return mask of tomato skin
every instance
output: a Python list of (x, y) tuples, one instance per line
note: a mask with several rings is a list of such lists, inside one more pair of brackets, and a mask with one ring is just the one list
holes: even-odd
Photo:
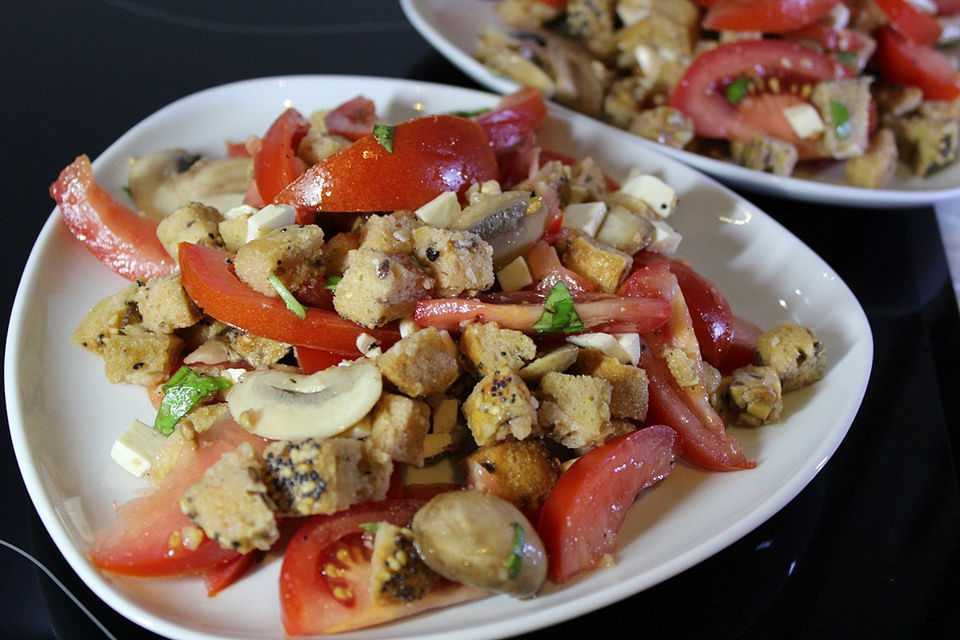
[(729, 350), (723, 360), (717, 368), (725, 375), (729, 374), (735, 369), (755, 363), (757, 354), (756, 347), (756, 339), (764, 332), (758, 326), (737, 316), (733, 316), (732, 329), (732, 338)]
[(304, 165), (295, 155), (297, 146), (310, 128), (310, 123), (296, 109), (288, 108), (275, 120), (266, 133), (254, 157), (254, 178), (260, 198), (265, 202), (270, 202), (291, 182), (304, 171)]
[(336, 352), (299, 346), (296, 346), (295, 351), (301, 373), (308, 375), (338, 365), (342, 360), (348, 359), (344, 355)]
[(929, 47), (912, 43), (891, 27), (885, 25), (874, 34), (879, 44), (875, 58), (884, 78), (892, 82), (920, 87), (927, 100), (952, 100), (960, 95), (960, 73), (954, 70), (949, 58), (944, 54)]
[(333, 109), (324, 116), (324, 122), (329, 133), (341, 136), (353, 141), (372, 133), (374, 125), (377, 121), (377, 117), (374, 102), (363, 96), (357, 96)]
[(942, 25), (934, 17), (915, 7), (906, 0), (873, 0), (890, 21), (890, 26), (912, 42), (918, 44), (932, 45), (938, 41), (942, 31)]
[(476, 121), (487, 135), (491, 147), (496, 155), (517, 147), (530, 138), (546, 116), (546, 106), (540, 92), (531, 87), (526, 87), (516, 92), (503, 97), (496, 108), (477, 116)]
[(937, 7), (937, 16), (945, 16), (954, 15), (960, 12), (960, 0), (934, 0)]
[(368, 582), (371, 569), (369, 563), (348, 565), (342, 579), (353, 595), (352, 603), (345, 604), (334, 597), (328, 579), (323, 572), (326, 549), (345, 538), (360, 532), (359, 524), (384, 521), (404, 527), (423, 503), (418, 500), (389, 500), (381, 502), (359, 504), (335, 515), (311, 517), (295, 534), (285, 552), (280, 575), (280, 599), (283, 624), (289, 635), (307, 635), (342, 632), (374, 625), (421, 612), (427, 609), (455, 604), (487, 595), (481, 591), (449, 582), (439, 584), (423, 598), (410, 604), (394, 605), (381, 605), (370, 602)]
[(616, 537), (628, 510), (642, 490), (656, 483), (668, 475), (679, 452), (679, 436), (670, 428), (661, 424), (637, 430), (591, 450), (579, 458), (561, 476), (547, 497), (540, 512), (537, 531), (543, 541), (548, 559), (548, 573), (554, 580), (563, 581), (595, 564), (604, 555), (616, 551)]
[(764, 130), (744, 117), (735, 105), (727, 101), (722, 86), (723, 81), (743, 75), (754, 76), (759, 70), (762, 76), (780, 74), (802, 82), (812, 82), (849, 76), (854, 72), (832, 57), (796, 43), (782, 40), (756, 40), (724, 44), (699, 55), (687, 69), (671, 94), (670, 105), (682, 111), (693, 120), (696, 134), (703, 137), (748, 140)]
[(108, 192), (94, 181), (92, 166), (87, 155), (81, 155), (65, 168), (49, 190), (51, 196), (56, 200), (64, 220), (71, 232), (98, 260), (118, 274), (132, 280), (136, 278), (150, 279), (173, 274), (177, 265), (156, 236), (157, 220), (141, 215), (116, 201)]
[(268, 297), (254, 290), (238, 279), (229, 268), (233, 255), (223, 251), (200, 245), (181, 243), (179, 249), (182, 282), (187, 293), (206, 313), (221, 321), (259, 336), (290, 344), (328, 351), (352, 357), (362, 355), (356, 347), (356, 339), (362, 333), (368, 333), (386, 348), (399, 339), (399, 331), (391, 328), (367, 329), (342, 318), (336, 312), (307, 306), (305, 319), (301, 319), (288, 309), (279, 297)]
[(418, 208), (444, 191), (452, 190), (461, 195), (470, 184), (498, 178), (496, 159), (482, 128), (472, 120), (446, 115), (433, 115), (401, 123), (395, 127), (392, 154), (373, 135), (365, 136), (315, 165), (278, 195), (274, 202), (291, 204), (308, 211), (341, 212), (368, 212)]
[(237, 554), (217, 565), (204, 570), (202, 574), (208, 597), (212, 597), (238, 580), (253, 566), (260, 556), (260, 552), (255, 550), (244, 554)]
[(746, 31), (757, 31), (771, 33), (782, 33), (793, 30), (811, 23), (828, 13), (840, 0), (718, 0), (711, 4), (702, 22), (704, 27), (715, 30)]

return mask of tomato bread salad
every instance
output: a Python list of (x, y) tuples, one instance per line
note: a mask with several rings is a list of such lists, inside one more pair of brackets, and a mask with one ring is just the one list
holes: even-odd
[(955, 162), (960, 152), (960, 56), (935, 45), (960, 38), (960, 3), (942, 0), (535, 0), (506, 0), (497, 6), (503, 22), (480, 31), (474, 55), (489, 68), (566, 105), (651, 140), (778, 175), (790, 175), (806, 165), (815, 168), (831, 162), (843, 162), (845, 182), (861, 188), (883, 188), (894, 176), (899, 166), (918, 176), (927, 176)]
[[(88, 558), (105, 573), (145, 577), (200, 576), (210, 597), (233, 584), (268, 553), (282, 555), (278, 595), (285, 631), (292, 635), (332, 633), (365, 627), (495, 593), (533, 598), (544, 586), (615, 561), (617, 531), (638, 494), (668, 477), (678, 460), (714, 472), (749, 472), (755, 465), (726, 425), (760, 426), (780, 419), (784, 393), (819, 381), (826, 368), (825, 347), (810, 329), (787, 322), (765, 331), (736, 316), (718, 287), (673, 255), (682, 238), (667, 222), (678, 202), (674, 189), (657, 177), (634, 169), (620, 185), (590, 158), (572, 158), (538, 145), (537, 128), (547, 115), (541, 93), (527, 87), (481, 112), (430, 115), (391, 125), (381, 121), (372, 102), (361, 96), (307, 117), (289, 107), (260, 135), (227, 145), (225, 158), (202, 157), (177, 148), (131, 159), (127, 190), (134, 209), (96, 183), (86, 155), (67, 166), (50, 190), (68, 227), (93, 256), (132, 282), (95, 305), (72, 335), (76, 345), (102, 357), (109, 382), (144, 386), (157, 410), (153, 425), (135, 420), (119, 434), (109, 455), (152, 488), (117, 508), (115, 521), (95, 534)], [(409, 470), (450, 463), (455, 472), (445, 482), (418, 482)]]

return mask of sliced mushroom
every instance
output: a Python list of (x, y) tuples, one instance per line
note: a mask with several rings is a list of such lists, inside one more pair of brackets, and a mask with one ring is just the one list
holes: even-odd
[(467, 230), (478, 234), (493, 247), (493, 267), (500, 268), (529, 249), (543, 234), (546, 222), (547, 209), (539, 198), (527, 191), (508, 191), (503, 193), (487, 195), (464, 209), (450, 228), (458, 230)]
[(179, 149), (153, 153), (131, 160), (128, 177), (130, 193), (138, 209), (156, 218), (166, 217), (182, 205), (192, 202), (200, 202), (218, 208), (221, 212), (241, 204), (249, 184), (252, 168), (252, 158), (238, 158), (209, 159)]
[(546, 578), (547, 562), (542, 541), (531, 524), (517, 508), (501, 498), (477, 491), (465, 490), (443, 493), (433, 498), (414, 515), (412, 526), (415, 544), (426, 565), (448, 579), (483, 589), (505, 593), (520, 598), (528, 598), (536, 594)]
[(337, 366), (309, 375), (272, 370), (251, 371), (243, 375), (238, 383), (231, 387), (226, 396), (231, 414), (240, 424), (252, 432), (266, 438), (281, 440), (300, 440), (308, 438), (324, 438), (334, 436), (348, 429), (362, 419), (372, 408), (379, 398), (382, 390), (382, 381), (379, 368), (371, 361), (362, 359), (343, 366)]

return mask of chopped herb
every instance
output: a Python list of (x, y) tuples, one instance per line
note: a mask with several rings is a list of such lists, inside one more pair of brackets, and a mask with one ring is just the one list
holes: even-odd
[(133, 199), (132, 192), (129, 186), (123, 186), (122, 189), (127, 196), (132, 199)]
[(514, 533), (513, 549), (512, 552), (505, 561), (503, 566), (507, 571), (508, 577), (512, 579), (516, 578), (522, 568), (523, 558), (523, 552), (525, 541), (523, 527), (517, 522), (510, 523)]
[(301, 319), (305, 318), (306, 310), (303, 305), (299, 302), (279, 279), (275, 274), (270, 274), (268, 281), (284, 302), (287, 308)]
[(459, 110), (450, 112), (449, 114), (457, 117), (466, 118), (471, 118), (484, 113), (485, 113), (491, 110), (488, 108), (484, 108), (471, 111), (463, 110)]
[(336, 291), (338, 283), (342, 280), (342, 276), (331, 276), (327, 278), (327, 283), (324, 288), (331, 291)]
[(833, 122), (838, 139), (845, 139), (849, 137), (851, 133), (852, 125), (848, 110), (845, 105), (835, 100), (830, 101)]
[(198, 403), (208, 395), (231, 387), (231, 382), (226, 378), (199, 375), (187, 366), (182, 366), (163, 386), (164, 396), (161, 402), (154, 424), (154, 429), (164, 435), (170, 435), (179, 421)]
[(575, 309), (572, 295), (563, 281), (558, 281), (553, 286), (545, 300), (542, 314), (532, 328), (539, 333), (572, 332), (582, 331), (584, 326)]
[(366, 532), (374, 534), (376, 533), (380, 525), (380, 522), (368, 522), (366, 523), (362, 523), (358, 525), (360, 529)]
[(395, 126), (391, 126), (379, 124), (375, 124), (373, 130), (373, 134), (376, 139), (388, 152), (393, 153), (394, 147)]
[(859, 69), (859, 58), (856, 53), (849, 51), (837, 51), (833, 53), (839, 61), (846, 66), (855, 69)]
[(737, 103), (743, 99), (750, 87), (751, 82), (749, 78), (742, 76), (740, 76), (733, 81), (727, 86), (726, 93), (727, 100), (732, 103)]

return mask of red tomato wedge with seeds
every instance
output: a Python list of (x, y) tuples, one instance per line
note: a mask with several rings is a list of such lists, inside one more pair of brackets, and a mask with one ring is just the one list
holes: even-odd
[(360, 525), (385, 521), (400, 526), (406, 526), (423, 503), (417, 500), (389, 500), (357, 505), (344, 512), (328, 516), (316, 516), (308, 520), (295, 534), (284, 555), (280, 578), (280, 599), (283, 622), (286, 632), (291, 635), (306, 635), (344, 632), (380, 624), (435, 608), (456, 604), (488, 595), (483, 591), (442, 580), (424, 598), (405, 604), (383, 604), (374, 602), (370, 590), (370, 551), (363, 543)]
[(679, 452), (679, 437), (670, 427), (655, 425), (637, 430), (591, 450), (579, 458), (561, 476), (547, 497), (540, 512), (537, 531), (543, 541), (548, 560), (548, 573), (554, 579), (562, 582), (579, 572), (595, 565), (603, 555), (615, 552), (617, 545), (617, 535), (628, 510), (642, 490), (658, 482), (668, 475)]
[(349, 146), (317, 163), (276, 197), (275, 202), (291, 204), (306, 211), (325, 212), (365, 212), (416, 209), (444, 191), (454, 191), (461, 195), (469, 185), (498, 178), (496, 159), (483, 129), (472, 120), (446, 115), (432, 115), (398, 124), (393, 131), (391, 152), (372, 135), (362, 137)]
[(200, 245), (181, 243), (179, 249), (182, 283), (189, 296), (209, 315), (227, 324), (237, 327), (254, 335), (290, 344), (328, 351), (352, 357), (361, 355), (356, 345), (357, 338), (363, 333), (371, 334), (385, 349), (399, 339), (399, 331), (391, 328), (369, 329), (344, 319), (334, 311), (307, 306), (305, 317), (301, 319), (286, 307), (281, 298), (267, 296), (256, 291), (238, 279), (231, 269), (233, 254)]
[(769, 33), (782, 33), (796, 29), (812, 23), (828, 13), (840, 0), (718, 0), (711, 4), (702, 22), (703, 27), (714, 30), (743, 31), (753, 31)]
[(50, 187), (50, 195), (56, 200), (64, 220), (73, 235), (102, 263), (120, 275), (129, 279), (141, 278), (148, 279), (172, 274), (176, 269), (176, 263), (163, 247), (156, 234), (158, 223), (155, 219), (142, 215), (118, 202), (103, 188), (94, 181), (92, 166), (87, 155), (82, 155), (61, 172), (60, 176)]

